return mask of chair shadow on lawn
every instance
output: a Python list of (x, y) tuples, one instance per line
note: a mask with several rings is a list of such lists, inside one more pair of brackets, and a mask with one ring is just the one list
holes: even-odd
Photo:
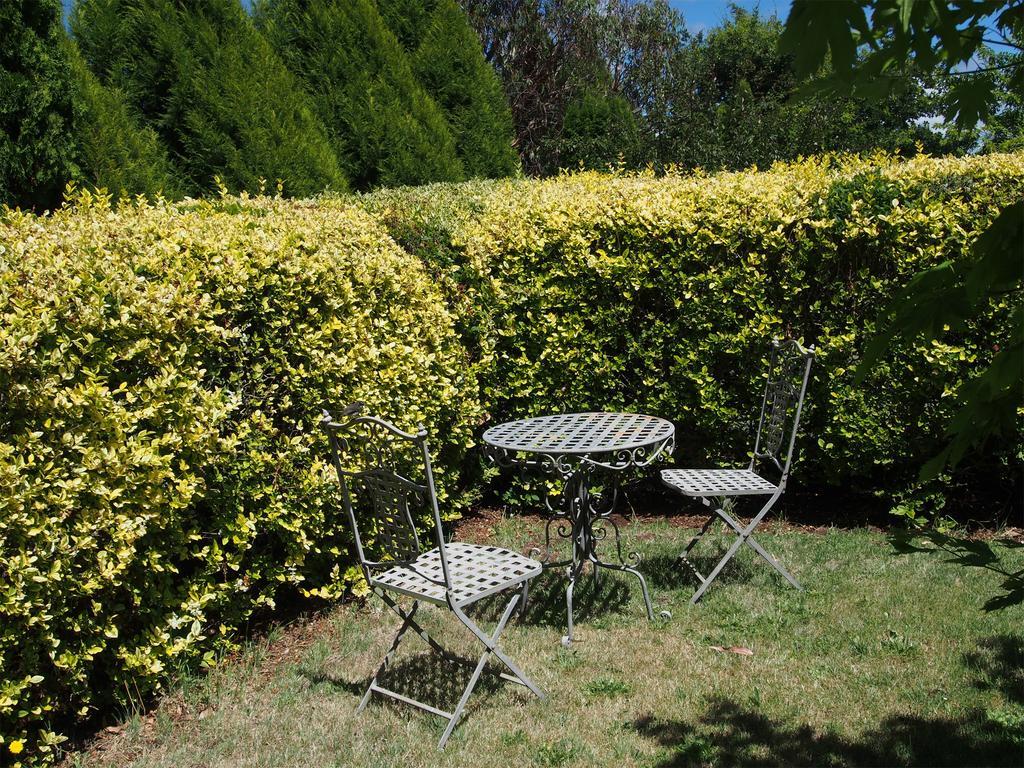
[[(405, 637), (398, 658), (378, 680), (380, 685), (440, 709), (452, 711), (471, 676), (478, 657), (456, 651), (457, 647), (464, 646), (482, 654), (483, 646), (473, 641), (468, 646), (462, 637), (458, 646), (449, 645), (449, 632), (431, 633), (432, 637), (450, 648), (451, 653), (462, 662), (445, 658), (429, 648), (411, 630)], [(566, 621), (565, 589), (567, 582), (561, 570), (546, 571), (531, 582), (526, 612), (513, 617), (506, 629), (502, 641), (521, 624), (564, 628)], [(632, 597), (631, 586), (625, 580), (633, 577), (604, 571), (596, 587), (589, 573), (578, 581), (574, 597), (574, 617), (577, 622), (623, 610)], [(506, 687), (532, 698), (527, 689), (500, 679), (496, 673), (509, 671), (493, 657), (488, 663), (468, 702), (460, 722), (473, 715), (496, 693)], [(372, 679), (372, 673), (355, 680), (304, 669), (300, 673), (314, 684), (329, 684), (354, 696), (353, 706), (364, 695)], [(480, 601), (469, 608), (467, 612), (488, 633), (500, 617), (511, 593), (505, 592)], [(400, 707), (408, 706), (374, 694), (369, 703)], [(521, 663), (527, 661), (511, 653), (513, 659)], [(438, 718), (439, 730), (445, 726), (444, 721)], [(396, 630), (400, 623), (396, 616), (394, 623)], [(470, 637), (467, 629), (463, 634)]]
[[(403, 650), (408, 642), (411, 653), (394, 661), (378, 680), (379, 685), (444, 711), (453, 711), (472, 675), (477, 659), (452, 651), (453, 659), (444, 657), (428, 647), (410, 631), (403, 642)], [(504, 687), (515, 689), (525, 696), (532, 695), (525, 689), (502, 680), (496, 673), (509, 671), (500, 663), (493, 659), (488, 662), (460, 718), (460, 723), (469, 718)], [(306, 669), (299, 673), (314, 684), (326, 684), (351, 695), (353, 709), (357, 706), (371, 683), (375, 669), (357, 680)], [(379, 694), (372, 694), (367, 707), (381, 706), (389, 707), (409, 713), (419, 711), (412, 707)], [(439, 734), (448, 723), (443, 719), (421, 711), (424, 722), (434, 722)], [(447, 637), (434, 637), (444, 643)]]
[[(393, 663), (378, 680), (379, 685), (443, 710), (452, 712), (470, 679), (477, 660), (461, 654), (452, 654), (462, 662), (444, 658), (412, 637), (410, 644), (417, 643), (422, 647)], [(472, 713), (474, 702), (478, 703), (508, 684), (494, 673), (506, 671), (499, 662), (490, 661), (482, 674), (464, 711), (464, 717)], [(347, 680), (331, 676), (307, 674), (311, 679), (318, 678), (317, 682), (328, 682), (356, 697), (355, 702), (362, 698), (372, 679), (372, 673), (358, 680)], [(372, 695), (369, 703), (404, 708), (408, 706), (381, 695)], [(438, 719), (443, 729), (444, 720)], [(519, 685), (510, 685), (519, 690)]]
[[(675, 590), (689, 588), (697, 589), (700, 582), (693, 568), (706, 575), (710, 572), (725, 554), (726, 547), (715, 548), (706, 545), (704, 551), (697, 554), (691, 553), (688, 559), (689, 563), (680, 559), (679, 553), (653, 555), (642, 560), (639, 569), (644, 575), (650, 586), (666, 590)], [(742, 551), (729, 561), (715, 579), (716, 584), (741, 583), (749, 582), (755, 575), (755, 569), (761, 564), (749, 558)]]
[[(694, 724), (642, 714), (629, 725), (638, 733), (671, 751), (660, 763), (659, 767), (717, 764), (736, 766), (787, 765), (930, 766), (1024, 766), (1024, 727), (992, 721), (983, 709), (976, 708), (959, 718), (927, 717), (903, 714), (890, 715), (852, 739), (802, 725), (792, 725), (774, 720), (750, 706), (718, 696), (710, 699), (706, 710)], [(1001, 635), (980, 640), (977, 650), (964, 653), (964, 659), (977, 676), (975, 683), (982, 690), (1000, 689), (1007, 700), (1018, 704), (1023, 701), (1021, 661), (1024, 656), (1024, 637)]]

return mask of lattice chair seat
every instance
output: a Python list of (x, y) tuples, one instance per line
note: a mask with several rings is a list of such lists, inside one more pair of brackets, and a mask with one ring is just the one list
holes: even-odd
[(661, 472), (661, 478), (666, 485), (685, 495), (695, 497), (731, 497), (745, 495), (769, 495), (778, 491), (778, 486), (768, 481), (749, 469), (669, 469)]
[[(487, 596), (519, 584), (542, 573), (542, 563), (518, 553), (497, 547), (452, 542), (445, 545), (453, 596), (457, 604), (466, 605)], [(435, 604), (446, 604), (446, 592), (439, 552), (436, 548), (420, 555), (411, 564), (394, 567), (371, 577), (371, 584)]]

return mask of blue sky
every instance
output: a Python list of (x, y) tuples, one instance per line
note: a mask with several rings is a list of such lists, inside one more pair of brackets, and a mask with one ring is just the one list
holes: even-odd
[[(689, 30), (693, 33), (718, 26), (729, 14), (730, 1), (725, 0), (670, 0), (670, 4), (682, 12)], [(736, 0), (737, 5), (749, 9), (760, 8), (763, 15), (769, 16), (774, 13), (785, 21), (792, 0)], [(63, 0), (66, 11), (72, 4), (73, 0)], [(244, 4), (249, 5), (249, 0), (242, 0)]]
[[(718, 26), (729, 16), (729, 8), (732, 3), (722, 0), (670, 0), (670, 4), (682, 13), (689, 31), (694, 33)], [(736, 0), (734, 4), (749, 10), (758, 8), (763, 16), (777, 15), (783, 22), (788, 16), (791, 0)]]

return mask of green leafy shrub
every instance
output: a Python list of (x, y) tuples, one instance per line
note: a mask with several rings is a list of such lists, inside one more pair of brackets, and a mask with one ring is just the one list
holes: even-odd
[(264, 198), (232, 198), (171, 206), (134, 203), (112, 210), (105, 199), (82, 194), (74, 204), (45, 219), (9, 211), (0, 215), (0, 681), (0, 740), (24, 742), (27, 761), (46, 759), (59, 739), (47, 724), (71, 716), (88, 716), (151, 690), (181, 663), (210, 663), (253, 613), (293, 594), (338, 596), (351, 578), (348, 543), (316, 420), (321, 410), (358, 398), (410, 428), (420, 421), (430, 428), (446, 512), (458, 511), (456, 474), (480, 409), (450, 317), (428, 277), (365, 213), (342, 202), (314, 206)]
[[(853, 386), (853, 371), (880, 305), (911, 273), (946, 258), (962, 264), (977, 233), (1001, 206), (1024, 195), (1024, 154), (953, 159), (825, 158), (775, 166), (771, 171), (664, 177), (583, 173), (540, 182), (510, 180), (389, 190), (369, 196), (299, 201), (241, 196), (202, 201), (111, 204), (87, 192), (51, 216), (0, 212), (0, 740), (24, 742), (27, 760), (47, 759), (60, 739), (51, 723), (106, 710), (131, 691), (150, 692), (179, 664), (209, 663), (255, 612), (299, 594), (336, 598), (356, 577), (315, 420), (320, 409), (358, 398), (409, 427), (422, 420), (430, 430), (445, 510), (455, 514), (480, 487), (479, 466), (466, 453), (483, 421), (578, 409), (629, 409), (669, 416), (677, 423), (679, 461), (736, 462), (748, 448), (768, 337), (791, 333), (819, 346), (797, 479), (896, 496), (912, 487), (921, 462), (937, 450), (958, 386), (983, 364), (1008, 330), (1012, 296), (997, 300), (967, 331), (940, 344), (896, 347), (863, 386)], [(990, 446), (940, 488), (1006, 488), (1023, 454), (1020, 434)]]
[(607, 169), (620, 163), (626, 167), (635, 167), (638, 163), (642, 150), (639, 124), (628, 101), (620, 95), (592, 89), (585, 92), (567, 106), (562, 129), (560, 164), (566, 168)]
[(59, 205), (65, 184), (75, 173), (71, 77), (61, 22), (62, 12), (59, 0), (26, 0), (0, 4), (0, 204), (42, 209)]
[[(598, 409), (636, 410), (671, 417), (677, 425), (678, 461), (737, 462), (749, 450), (761, 386), (767, 341), (774, 335), (792, 334), (819, 347), (797, 477), (803, 482), (896, 496), (914, 489), (918, 467), (939, 450), (958, 386), (981, 367), (1009, 328), (1011, 297), (996, 303), (965, 335), (945, 344), (896, 348), (861, 387), (853, 384), (853, 368), (888, 295), (924, 265), (969, 259), (969, 244), (1000, 207), (1024, 194), (1024, 156), (1019, 154), (955, 159), (829, 158), (777, 165), (767, 172), (656, 176), (583, 173), (544, 181), (470, 189), (464, 198), (441, 195), (448, 213), (441, 219), (423, 215), (419, 191), (384, 193), (371, 207), (397, 237), (446, 269), (465, 294), (489, 297), (479, 304), (481, 400), (494, 421), (555, 411)], [(1009, 465), (1022, 448), (1019, 433), (963, 466), (943, 487), (973, 493), (992, 483), (993, 497), (1011, 489), (1015, 474)]]
[(523, 180), (489, 181), (475, 180), (456, 184), (442, 183), (410, 187), (385, 189), (360, 197), (362, 206), (385, 226), (388, 232), (403, 249), (419, 258), (443, 294), (455, 320), (456, 329), (471, 360), (478, 366), (489, 364), (489, 357), (494, 338), (492, 323), (495, 301), (484, 263), (469, 260), (457, 236), (474, 218), (482, 215), (493, 196), (513, 191), (518, 185), (531, 183)]

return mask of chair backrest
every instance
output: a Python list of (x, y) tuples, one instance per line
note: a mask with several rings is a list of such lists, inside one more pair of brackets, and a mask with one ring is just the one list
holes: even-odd
[[(415, 521), (417, 514), (429, 510), (433, 518), (436, 545), (439, 550), (445, 587), (450, 585), (444, 539), (425, 429), (421, 426), (415, 434), (408, 433), (380, 418), (362, 414), (362, 404), (355, 403), (343, 408), (339, 422), (324, 410), (320, 425), (328, 435), (333, 461), (341, 487), (344, 508), (353, 532), (357, 556), (368, 581), (374, 567), (410, 563), (421, 553), (421, 547)], [(381, 554), (373, 559), (367, 555), (367, 544)], [(422, 483), (411, 479), (418, 471), (422, 471)]]
[(782, 340), (772, 339), (769, 367), (750, 469), (762, 463), (768, 463), (781, 474), (779, 485), (784, 486), (790, 470), (796, 437), (810, 375), (811, 366), (815, 356), (814, 346), (805, 349), (798, 341), (791, 339)]

